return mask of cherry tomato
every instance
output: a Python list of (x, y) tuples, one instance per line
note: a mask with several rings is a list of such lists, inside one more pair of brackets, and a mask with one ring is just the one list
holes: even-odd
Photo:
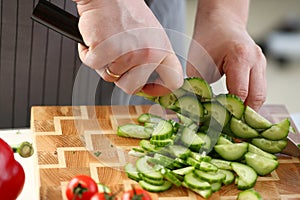
[(133, 188), (132, 190), (127, 191), (123, 193), (121, 200), (151, 200), (151, 198), (148, 192), (142, 189), (137, 189)]
[(99, 193), (94, 194), (90, 200), (117, 200), (117, 198), (115, 198), (115, 196), (108, 193), (99, 192)]
[(98, 193), (98, 188), (97, 184), (90, 176), (84, 175), (78, 175), (71, 179), (67, 186), (66, 193), (68, 200), (90, 200), (91, 197), (96, 193)]

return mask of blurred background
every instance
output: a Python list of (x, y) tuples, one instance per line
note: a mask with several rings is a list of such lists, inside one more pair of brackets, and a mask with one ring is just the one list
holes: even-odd
[[(300, 113), (300, 29), (300, 0), (251, 0), (248, 28), (250, 34), (254, 39), (262, 48), (267, 58), (267, 73), (268, 91), (266, 104), (285, 104), (291, 114), (296, 114)], [(187, 0), (186, 8), (187, 12), (187, 25), (186, 29), (188, 34), (191, 35), (193, 30), (195, 13), (196, 11), (197, 0)]]
[[(77, 44), (69, 39), (32, 21), (30, 17), (33, 9), (38, 0), (0, 0), (0, 106), (0, 128), (11, 128), (30, 127), (30, 107), (36, 105), (71, 105), (72, 88), (76, 73), (81, 64), (77, 52)], [(285, 104), (290, 113), (296, 115), (300, 113), (300, 94), (299, 90), (300, 82), (300, 0), (251, 0), (251, 4), (248, 29), (251, 35), (263, 49), (267, 57), (268, 64), (267, 71), (268, 91), (267, 104)], [(197, 0), (186, 0), (186, 31), (188, 35), (192, 35)], [(50, 0), (56, 5), (76, 15), (75, 3), (70, 0)]]

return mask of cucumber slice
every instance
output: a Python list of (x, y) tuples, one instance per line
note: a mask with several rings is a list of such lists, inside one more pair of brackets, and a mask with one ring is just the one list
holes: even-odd
[(215, 192), (220, 190), (222, 185), (222, 182), (213, 182), (215, 183), (211, 183), (211, 188), (212, 192)]
[(209, 84), (204, 80), (200, 78), (196, 77), (189, 77), (184, 80), (184, 83), (182, 87), (181, 88), (186, 90), (194, 94), (196, 94), (205, 99), (211, 99), (213, 96), (212, 90)]
[(205, 109), (207, 112), (207, 116), (210, 117), (214, 118), (218, 123), (222, 127), (223, 127), (229, 122), (230, 118), (230, 116), (228, 110), (223, 106), (217, 102), (205, 102), (207, 103), (203, 103), (203, 105)]
[(162, 180), (163, 178), (162, 174), (159, 172), (154, 170), (154, 168), (148, 164), (148, 158), (149, 157), (145, 156), (140, 158), (136, 161), (136, 167), (138, 172), (142, 173), (145, 177), (155, 180)]
[(251, 188), (255, 185), (257, 178), (257, 174), (254, 169), (247, 165), (240, 163), (236, 162), (232, 162), (231, 164), (232, 168), (236, 173), (238, 175), (236, 183), (238, 188), (243, 190)]
[(144, 113), (140, 115), (139, 116), (137, 119), (138, 122), (140, 123), (144, 123), (148, 122), (149, 123), (153, 123), (155, 124), (162, 120), (163, 119), (159, 116), (152, 114), (148, 113)]
[(184, 181), (188, 187), (192, 188), (193, 189), (210, 189), (211, 187), (210, 183), (204, 180), (199, 178), (192, 172), (187, 174), (184, 177)]
[(237, 160), (242, 158), (247, 151), (248, 147), (248, 143), (244, 142), (242, 143), (224, 144), (219, 145), (215, 145), (214, 149), (222, 158), (226, 160), (231, 161)]
[(218, 182), (222, 182), (225, 178), (226, 177), (225, 174), (213, 172), (207, 172), (200, 170), (195, 169), (194, 172), (196, 175), (198, 177), (204, 180), (209, 182), (210, 183)]
[(149, 178), (143, 174), (141, 173), (139, 173), (139, 176), (142, 178), (140, 179), (152, 185), (160, 186), (164, 184), (164, 179), (160, 179), (158, 180)]
[(192, 130), (186, 127), (185, 127), (182, 132), (181, 136), (181, 140), (184, 145), (197, 152), (200, 150), (201, 146), (205, 143), (202, 138), (195, 133), (196, 132)]
[(182, 168), (174, 170), (173, 171), (173, 172), (179, 175), (185, 175), (192, 172), (195, 168), (193, 166), (190, 166)]
[(264, 157), (272, 159), (277, 160), (277, 156), (267, 152), (259, 148), (254, 145), (250, 144), (248, 144), (248, 152), (250, 152), (255, 153)]
[(179, 112), (183, 115), (190, 118), (191, 119), (197, 123), (201, 120), (199, 119), (202, 118), (204, 114), (204, 108), (202, 104), (198, 100), (196, 96), (190, 96), (186, 95), (181, 97), (177, 100), (176, 105), (179, 109)]
[(235, 177), (234, 176), (233, 172), (228, 170), (220, 169), (218, 169), (217, 173), (220, 173), (225, 174), (225, 179), (221, 182), (225, 185), (228, 185), (232, 183), (233, 182)]
[(128, 178), (132, 179), (138, 182), (141, 179), (139, 175), (139, 172), (138, 172), (136, 167), (131, 163), (127, 163), (124, 168), (125, 168), (125, 172)]
[(263, 138), (255, 138), (251, 140), (251, 143), (257, 147), (269, 153), (276, 154), (274, 153), (279, 153), (285, 148), (287, 144), (287, 140), (278, 140), (276, 141), (270, 140)]
[(199, 169), (205, 171), (211, 171), (215, 172), (219, 169), (213, 164), (208, 162), (203, 161), (199, 163), (201, 164), (200, 165)]
[(167, 139), (161, 140), (162, 139), (156, 140), (152, 138), (150, 140), (150, 144), (154, 145), (156, 148), (163, 147), (170, 145), (171, 145), (175, 142), (171, 139)]
[(209, 161), (220, 169), (228, 170), (232, 170), (231, 163), (230, 161), (227, 161), (219, 159), (214, 158)]
[(210, 146), (212, 145), (211, 138), (206, 134), (198, 132), (197, 134), (204, 142), (204, 143), (201, 147), (201, 151), (204, 151), (209, 152), (209, 149), (210, 151), (212, 147)]
[(120, 136), (125, 137), (129, 137), (143, 139), (149, 139), (151, 135), (150, 136), (149, 132), (145, 131), (145, 127), (141, 125), (133, 124), (124, 124), (126, 125), (119, 126), (117, 130), (117, 135)]
[(179, 185), (180, 187), (182, 182), (177, 178), (176, 174), (169, 169), (163, 168), (162, 167), (161, 172), (165, 179), (172, 183), (173, 184), (179, 187)]
[(229, 139), (222, 135), (220, 135), (217, 141), (217, 145), (222, 144), (233, 144), (233, 142), (229, 140)]
[(177, 106), (175, 104), (179, 97), (184, 96), (182, 95), (186, 94), (186, 90), (185, 92), (184, 90), (180, 88), (166, 95), (162, 96), (160, 96), (158, 100), (160, 105), (164, 107), (172, 110), (176, 110), (177, 108)]
[(280, 122), (272, 126), (266, 130), (261, 133), (262, 136), (267, 139), (274, 140), (280, 140), (286, 138), (288, 135), (290, 127), (290, 121), (288, 117)]
[(166, 156), (156, 153), (155, 153), (153, 157), (149, 157), (148, 160), (151, 163), (165, 167), (167, 167), (173, 169), (173, 167), (174, 159), (170, 158), (171, 157)]
[(244, 118), (246, 123), (250, 126), (255, 129), (266, 129), (272, 126), (272, 123), (261, 115), (252, 109), (251, 107), (247, 106), (246, 106), (244, 114)]
[(216, 97), (216, 100), (224, 106), (225, 106), (228, 111), (234, 116), (240, 120), (243, 115), (245, 108), (243, 101), (237, 96), (233, 94), (221, 94)]
[(173, 133), (173, 128), (172, 124), (168, 121), (164, 120), (160, 120), (153, 130), (151, 139), (156, 140), (162, 140), (167, 139), (171, 137)]
[(186, 159), (190, 154), (191, 150), (186, 147), (179, 145), (170, 145), (166, 148), (169, 150), (169, 153), (171, 156), (176, 158), (177, 157), (182, 159)]
[(198, 161), (203, 161), (210, 162), (212, 158), (209, 156), (205, 154), (207, 153), (203, 152), (204, 153), (194, 152), (193, 151), (190, 153), (190, 157)]
[(151, 144), (149, 140), (142, 140), (139, 142), (139, 146), (143, 149), (150, 152), (156, 152), (157, 149), (156, 149), (155, 145)]
[(259, 133), (254, 129), (249, 126), (241, 120), (236, 119), (238, 118), (232, 117), (230, 121), (230, 128), (231, 130), (237, 137), (246, 139), (250, 138), (254, 138), (259, 136)]
[(140, 181), (139, 182), (140, 186), (144, 189), (150, 192), (163, 192), (168, 190), (172, 187), (172, 183), (168, 181), (164, 181), (162, 185), (154, 185), (147, 182), (143, 180), (142, 180)]
[(248, 165), (254, 169), (257, 173), (258, 174), (262, 176), (269, 174), (278, 167), (279, 163), (278, 161), (270, 158), (264, 157), (260, 155), (250, 152), (249, 152), (245, 154), (245, 160), (247, 164)]
[(194, 189), (190, 187), (184, 182), (183, 181), (182, 186), (183, 186), (189, 189), (203, 197), (203, 198), (208, 199), (212, 194), (212, 190), (211, 188), (207, 189)]
[(263, 199), (259, 193), (252, 188), (250, 189), (239, 192), (237, 199), (238, 200), (263, 200)]

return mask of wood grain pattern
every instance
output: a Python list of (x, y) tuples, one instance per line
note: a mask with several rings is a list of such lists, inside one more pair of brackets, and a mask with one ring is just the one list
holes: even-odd
[[(149, 112), (162, 115), (173, 119), (174, 115), (163, 111), (159, 107), (155, 106), (83, 106), (79, 107), (63, 106), (41, 107), (33, 107), (31, 114), (31, 127), (34, 133), (34, 143), (37, 154), (37, 158), (36, 162), (38, 182), (40, 187), (38, 191), (41, 199), (57, 200), (66, 198), (64, 192), (68, 181), (74, 176), (80, 174), (86, 174), (91, 176), (96, 180), (107, 185), (115, 192), (121, 190), (125, 190), (130, 189), (132, 185), (138, 187), (137, 183), (127, 178), (121, 167), (127, 162), (131, 162), (135, 159), (127, 155), (127, 151), (133, 147), (138, 145), (139, 140), (133, 139), (123, 138), (116, 136), (116, 130), (119, 125), (126, 123), (135, 123), (138, 115), (142, 113)], [(293, 200), (300, 199), (300, 158), (285, 156), (279, 156), (280, 167), (269, 175), (259, 178), (255, 186), (256, 190), (261, 193), (265, 200)], [(152, 199), (167, 200), (173, 200), (202, 199), (200, 196), (184, 188), (173, 186), (171, 190), (159, 194), (151, 193)], [(285, 107), (280, 105), (266, 105), (261, 110), (261, 114), (274, 123), (289, 116)], [(234, 184), (223, 186), (221, 190), (211, 196), (210, 200), (234, 200), (239, 192)], [(101, 151), (101, 155), (97, 158), (93, 153)]]

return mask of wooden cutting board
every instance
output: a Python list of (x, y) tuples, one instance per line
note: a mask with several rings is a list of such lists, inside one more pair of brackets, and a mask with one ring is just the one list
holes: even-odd
[[(39, 193), (40, 199), (46, 200), (53, 200), (66, 199), (64, 191), (69, 180), (76, 175), (85, 174), (92, 176), (95, 180), (109, 186), (113, 192), (131, 189), (132, 185), (139, 187), (135, 182), (127, 178), (121, 167), (125, 162), (130, 161), (131, 158), (127, 156), (127, 151), (133, 147), (138, 145), (139, 140), (117, 137), (116, 132), (117, 126), (126, 123), (135, 123), (137, 116), (143, 113), (150, 112), (172, 118), (175, 114), (166, 114), (157, 106), (87, 106), (74, 107), (68, 106), (53, 106), (51, 107), (33, 107), (31, 114), (31, 128), (34, 133), (34, 140), (35, 150), (37, 154), (36, 165), (37, 180), (39, 187)], [(267, 200), (293, 200), (300, 199), (300, 159), (295, 157), (281, 156), (279, 158), (280, 165), (276, 170), (269, 175), (259, 178), (254, 188), (262, 194), (263, 198)], [(182, 187), (177, 187), (173, 186), (169, 191), (161, 193), (151, 193), (153, 199), (166, 200), (185, 200), (202, 199), (200, 196)], [(259, 112), (274, 123), (289, 116), (285, 107), (281, 105), (266, 105)], [(239, 192), (234, 184), (227, 186), (223, 186), (219, 192), (213, 194), (210, 199), (234, 200)]]

